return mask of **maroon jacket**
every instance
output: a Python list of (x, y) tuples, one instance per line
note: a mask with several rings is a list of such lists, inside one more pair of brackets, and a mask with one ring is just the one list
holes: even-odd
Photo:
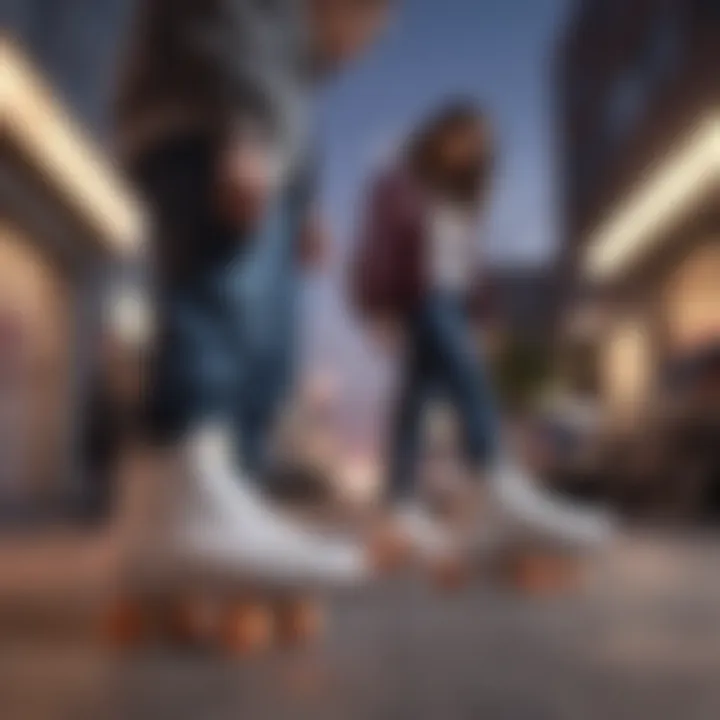
[[(427, 248), (425, 214), (427, 199), (422, 189), (406, 169), (401, 166), (383, 172), (372, 181), (369, 189), (357, 252), (352, 268), (351, 285), (354, 305), (365, 317), (386, 316), (400, 318), (407, 317), (424, 297), (430, 284), (426, 253)], [(485, 312), (488, 300), (486, 289), (479, 284), (472, 291), (469, 300), (473, 313)]]

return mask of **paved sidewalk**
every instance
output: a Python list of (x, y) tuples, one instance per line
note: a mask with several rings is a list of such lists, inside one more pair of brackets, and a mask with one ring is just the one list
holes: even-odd
[[(341, 599), (334, 604), (332, 628), (325, 642), (317, 648), (235, 662), (224, 659), (149, 651), (126, 658), (112, 657), (85, 637), (8, 638), (0, 647), (0, 716), (5, 720), (163, 720), (240, 718), (254, 720), (556, 720), (717, 720), (720, 708), (720, 540), (637, 537), (619, 544), (602, 568), (592, 588), (578, 596), (534, 602), (482, 585), (454, 598), (443, 598), (415, 579), (397, 579)], [(76, 564), (71, 556), (62, 560), (59, 543), (55, 562), (68, 578)]]

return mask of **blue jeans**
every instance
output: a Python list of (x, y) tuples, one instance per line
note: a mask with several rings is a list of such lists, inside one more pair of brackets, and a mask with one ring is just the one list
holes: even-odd
[(298, 280), (297, 267), (297, 241), (304, 209), (290, 192), (280, 198), (271, 209), (253, 240), (252, 246), (234, 282), (235, 301), (241, 326), (245, 335), (246, 360), (247, 366), (244, 391), (235, 404), (234, 421), (239, 448), (246, 466), (253, 471), (261, 471), (266, 465), (267, 449), (279, 412), (292, 393), (295, 375)]
[(154, 248), (158, 273), (158, 300), (159, 337), (151, 365), (148, 392), (148, 416), (151, 434), (160, 441), (171, 442), (203, 423), (220, 421), (233, 427), (241, 459), (250, 471), (262, 470), (267, 442), (280, 404), (289, 394), (293, 374), (296, 280), (295, 250), (301, 207), (291, 188), (277, 196), (258, 229), (247, 237), (220, 220), (212, 203), (214, 148), (209, 140), (189, 138), (172, 143), (145, 157), (136, 174), (149, 203), (155, 223)]
[(448, 398), (458, 415), (463, 435), (466, 460), (474, 467), (480, 469), (492, 460), (495, 453), (498, 434), (496, 414), (489, 380), (482, 358), (474, 341), (471, 326), (461, 300), (449, 294), (433, 293), (427, 296), (409, 321), (408, 349), (394, 421), (389, 472), (389, 491), (393, 499), (400, 499), (412, 494), (416, 478), (422, 419), (428, 401), (439, 394)]

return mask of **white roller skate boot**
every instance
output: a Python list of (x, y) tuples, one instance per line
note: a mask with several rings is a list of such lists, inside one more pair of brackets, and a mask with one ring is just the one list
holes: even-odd
[(558, 496), (538, 485), (517, 463), (506, 460), (499, 464), (485, 480), (487, 485), (482, 492), (481, 508), (475, 521), (474, 538), (471, 551), (475, 560), (482, 567), (498, 571), (518, 589), (534, 594), (577, 588), (586, 577), (587, 561), (606, 547), (614, 536), (615, 524), (613, 517), (603, 510), (587, 507)]
[[(153, 491), (146, 492), (142, 507), (134, 510), (135, 522), (126, 524), (125, 534), (127, 551), (123, 574), (124, 586), (143, 608), (161, 605), (165, 614), (170, 599), (174, 607), (183, 606), (182, 616), (199, 614), (196, 609), (188, 613), (187, 604), (197, 606), (201, 597), (203, 606), (232, 603), (231, 621), (225, 622), (225, 632), (244, 644), (248, 629), (245, 622), (238, 619), (237, 608), (243, 606), (242, 618), (252, 617), (251, 626), (268, 626), (268, 622), (258, 620), (269, 601), (287, 601), (289, 593), (315, 592), (354, 585), (370, 576), (370, 564), (363, 550), (354, 544), (329, 539), (292, 524), (273, 511), (249, 481), (234, 471), (231, 447), (224, 432), (216, 428), (205, 428), (191, 435), (162, 461), (151, 477), (143, 478)], [(257, 596), (263, 594), (263, 604), (253, 600), (252, 613), (248, 611), (246, 598)], [(128, 625), (127, 612), (122, 611), (120, 625)], [(141, 617), (136, 605), (131, 616)], [(227, 630), (228, 622), (237, 630), (232, 633)]]
[(417, 500), (402, 505), (393, 513), (378, 534), (379, 545), (385, 549), (379, 552), (391, 558), (387, 565), (391, 570), (400, 565), (409, 564), (418, 565), (428, 571), (434, 583), (444, 590), (454, 590), (463, 585), (469, 576), (468, 566), (460, 536), (443, 519), (436, 516), (425, 504)]
[(587, 507), (553, 494), (531, 478), (517, 463), (510, 460), (502, 460), (488, 478), (489, 486), (486, 493), (488, 508), (484, 515), (491, 526), (495, 526), (507, 538), (516, 538), (520, 541), (584, 552), (601, 548), (612, 538), (614, 523), (611, 515), (601, 510)]

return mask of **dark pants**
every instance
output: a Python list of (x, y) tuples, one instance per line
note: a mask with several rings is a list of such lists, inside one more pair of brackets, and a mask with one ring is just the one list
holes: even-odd
[(447, 397), (458, 415), (463, 435), (466, 461), (479, 470), (493, 459), (498, 435), (497, 423), (490, 385), (483, 362), (473, 338), (472, 328), (462, 301), (448, 294), (433, 293), (426, 298), (410, 319), (407, 354), (403, 371), (400, 394), (395, 416), (390, 461), (389, 491), (394, 499), (404, 498), (412, 493), (415, 484), (423, 414), (428, 401), (438, 395)]
[(213, 204), (214, 146), (206, 139), (190, 138), (169, 144), (144, 158), (136, 174), (150, 206), (154, 228), (153, 248), (158, 277), (157, 294), (159, 334), (151, 366), (148, 389), (148, 416), (151, 433), (159, 441), (172, 442), (202, 424), (218, 421), (234, 429), (243, 463), (251, 470), (261, 470), (268, 438), (279, 404), (288, 396), (292, 373), (293, 337), (296, 276), (294, 263), (299, 209), (290, 190), (279, 194), (257, 231), (247, 237), (220, 219)]

